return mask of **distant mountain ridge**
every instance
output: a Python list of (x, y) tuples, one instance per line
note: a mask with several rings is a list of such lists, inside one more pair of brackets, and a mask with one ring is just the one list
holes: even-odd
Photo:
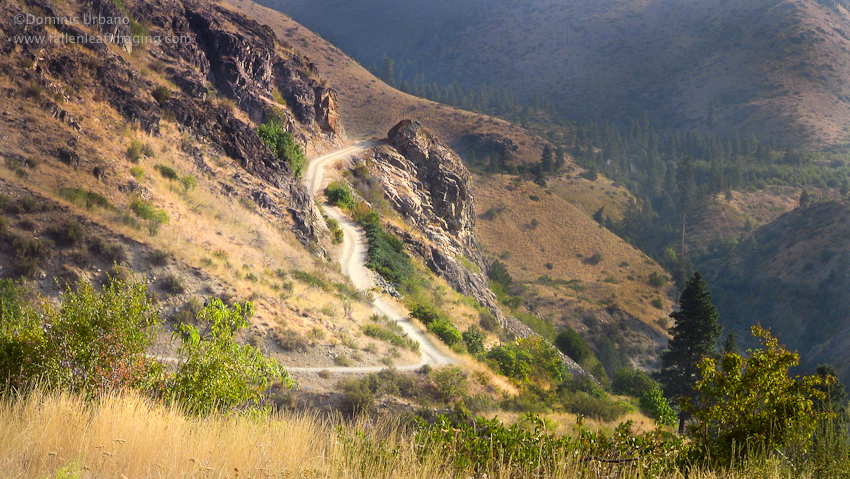
[(846, 54), (850, 51), (850, 15), (844, 2), (805, 0), (711, 0), (696, 2), (677, 0), (619, 0), (612, 2), (579, 1), (566, 4), (548, 0), (461, 2), (430, 0), (403, 5), (380, 0), (345, 2), (338, 0), (263, 0), (262, 4), (280, 10), (322, 35), (365, 64), (381, 60), (384, 55), (421, 65), (432, 81), (445, 82), (457, 80), (464, 84), (489, 84), (552, 103), (569, 117), (623, 121), (645, 115), (661, 128), (696, 128), (723, 134), (750, 133), (786, 146), (819, 148), (844, 143), (850, 136), (844, 125), (850, 121), (850, 87), (845, 80), (850, 72)]

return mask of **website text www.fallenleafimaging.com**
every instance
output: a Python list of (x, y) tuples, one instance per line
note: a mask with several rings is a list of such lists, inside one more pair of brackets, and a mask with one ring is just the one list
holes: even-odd
[(27, 34), (19, 34), (8, 36), (7, 41), (20, 44), (103, 44), (109, 43), (138, 45), (145, 44), (184, 44), (196, 41), (194, 35), (180, 35), (122, 34), (117, 32), (130, 30), (131, 20), (126, 16), (106, 17), (87, 14), (79, 16), (70, 16), (52, 17), (20, 13), (14, 16), (15, 24), (27, 27), (42, 27), (51, 26), (58, 27), (71, 25), (96, 28), (104, 31), (103, 33), (91, 34), (78, 29), (74, 31), (48, 32), (43, 30), (39, 33)]

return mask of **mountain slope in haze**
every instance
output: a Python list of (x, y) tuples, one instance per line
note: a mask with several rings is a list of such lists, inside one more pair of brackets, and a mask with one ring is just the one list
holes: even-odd
[(365, 64), (380, 62), (384, 54), (417, 66), (427, 80), (448, 83), (455, 80), (467, 85), (491, 85), (556, 106), (570, 118), (628, 120), (647, 114), (651, 122), (661, 127), (698, 128), (724, 134), (753, 133), (765, 139), (772, 137), (781, 145), (818, 147), (846, 142), (849, 136), (845, 126), (850, 118), (850, 86), (844, 80), (850, 72), (847, 55), (850, 44), (850, 13), (839, 3), (810, 0), (712, 0), (696, 2), (680, 0), (637, 0), (558, 2), (551, 0), (460, 2), (433, 0), (403, 4), (381, 0), (346, 2), (338, 0), (264, 0), (264, 5), (280, 10), (327, 38)]
[(809, 368), (825, 363), (834, 365), (845, 380), (850, 376), (847, 353), (850, 343), (850, 241), (850, 202), (844, 200), (822, 202), (792, 210), (742, 238), (740, 245), (729, 254), (697, 265), (706, 275), (726, 330), (734, 329), (743, 347), (753, 346), (747, 327), (756, 324), (771, 328), (781, 341), (799, 352), (804, 365)]

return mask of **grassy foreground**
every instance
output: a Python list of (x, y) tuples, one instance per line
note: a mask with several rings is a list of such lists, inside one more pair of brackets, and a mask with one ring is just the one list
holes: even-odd
[[(10, 478), (251, 478), (315, 477), (328, 478), (416, 478), (459, 477), (459, 471), (453, 470), (435, 449), (414, 447), (413, 433), (397, 421), (363, 419), (348, 423), (338, 419), (301, 414), (187, 416), (180, 411), (133, 395), (113, 395), (94, 402), (64, 393), (34, 393), (25, 398), (11, 398), (0, 401), (0, 472)], [(578, 457), (558, 459), (556, 466), (535, 477), (603, 477), (636, 478), (647, 477), (637, 466), (603, 464)], [(789, 477), (778, 464), (768, 463), (744, 468), (741, 472), (717, 473), (692, 470), (688, 478)], [(520, 463), (490, 473), (486, 477), (532, 477)], [(675, 472), (663, 477), (684, 477), (683, 473)]]

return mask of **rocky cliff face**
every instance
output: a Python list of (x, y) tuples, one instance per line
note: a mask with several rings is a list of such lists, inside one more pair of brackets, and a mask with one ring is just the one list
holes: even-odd
[[(373, 166), (383, 181), (384, 196), (403, 217), (416, 228), (418, 234), (391, 227), (392, 231), (408, 245), (409, 251), (421, 259), (428, 268), (448, 282), (455, 290), (472, 297), (492, 312), (502, 326), (519, 338), (537, 334), (527, 326), (499, 309), (496, 296), (490, 289), (486, 272), (489, 266), (479, 249), (474, 234), (475, 217), (473, 196), (469, 188), (469, 174), (459, 157), (440, 140), (416, 121), (404, 120), (391, 129), (388, 135), (388, 144), (369, 151)], [(565, 365), (574, 373), (586, 374), (575, 362), (564, 356)]]
[[(110, 28), (71, 24), (57, 26), (57, 30), (67, 35), (100, 34), (128, 52), (144, 55), (154, 71), (138, 71), (105, 43), (83, 43), (81, 48), (69, 48), (64, 44), (3, 41), (0, 50), (4, 56), (19, 55), (23, 60), (5, 66), (10, 77), (52, 94), (40, 96), (41, 108), (79, 130), (78, 121), (62, 109), (60, 100), (69, 84), (93, 91), (127, 120), (149, 134), (158, 136), (163, 119), (177, 122), (182, 130), (238, 161), (248, 173), (259, 178), (275, 190), (260, 195), (241, 191), (251, 198), (264, 198), (257, 204), (275, 213), (290, 212), (298, 237), (305, 243), (315, 243), (317, 229), (324, 228), (319, 211), (287, 163), (276, 158), (252, 130), (274, 115), (309, 154), (338, 146), (346, 140), (339, 118), (335, 92), (325, 86), (314, 66), (266, 27), (218, 5), (194, 0), (179, 1), (135, 2), (129, 9), (107, 0), (87, 0), (55, 4), (48, 0), (26, 0), (23, 5), (7, 1), (0, 24), (3, 35), (45, 35), (49, 31), (42, 25), (19, 25), (13, 18), (33, 7), (48, 17), (95, 15), (110, 17), (126, 15), (143, 23), (144, 36), (180, 38), (180, 42), (134, 42), (128, 25)], [(57, 157), (80, 157), (73, 144), (53, 153)], [(166, 87), (167, 94), (154, 97), (153, 92)], [(161, 80), (168, 80), (176, 89)]]

